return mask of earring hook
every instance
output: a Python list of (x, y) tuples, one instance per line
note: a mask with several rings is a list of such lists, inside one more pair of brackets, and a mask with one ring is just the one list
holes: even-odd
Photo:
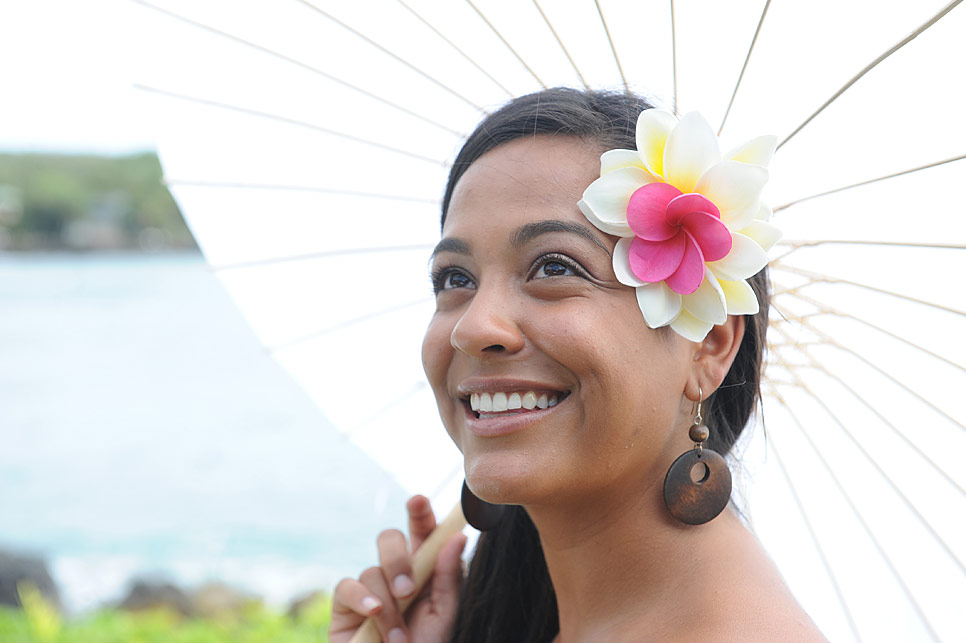
[(702, 412), (701, 409), (703, 398), (703, 391), (699, 384), (699, 399), (697, 403), (697, 409), (696, 414), (693, 420), (693, 424), (696, 426), (700, 426), (703, 422)]

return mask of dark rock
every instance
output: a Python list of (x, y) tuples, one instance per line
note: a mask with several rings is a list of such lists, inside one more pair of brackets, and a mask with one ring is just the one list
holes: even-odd
[(139, 579), (134, 581), (127, 595), (118, 605), (119, 610), (139, 611), (165, 608), (184, 616), (190, 616), (192, 612), (190, 599), (185, 592), (171, 583)]
[(288, 616), (294, 619), (298, 619), (304, 610), (319, 601), (324, 600), (326, 596), (325, 592), (320, 590), (316, 590), (294, 597), (287, 611)]
[(7, 605), (17, 607), (21, 606), (17, 585), (24, 582), (34, 585), (48, 602), (59, 610), (62, 606), (58, 590), (42, 558), (33, 556), (19, 555), (8, 552), (0, 551), (0, 605)]
[(191, 602), (192, 614), (198, 618), (213, 619), (231, 619), (240, 618), (246, 608), (261, 602), (258, 598), (222, 583), (210, 582), (202, 586), (193, 592), (191, 596)]

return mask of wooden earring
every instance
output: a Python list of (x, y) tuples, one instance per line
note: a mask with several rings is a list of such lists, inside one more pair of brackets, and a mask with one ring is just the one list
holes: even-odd
[(732, 487), (731, 474), (725, 459), (715, 451), (702, 447), (709, 435), (709, 430), (704, 424), (701, 412), (703, 393), (699, 386), (699, 398), (696, 415), (689, 430), (689, 436), (696, 446), (677, 458), (667, 472), (664, 484), (664, 500), (669, 511), (677, 520), (690, 525), (700, 525), (708, 522), (720, 514), (729, 503)]

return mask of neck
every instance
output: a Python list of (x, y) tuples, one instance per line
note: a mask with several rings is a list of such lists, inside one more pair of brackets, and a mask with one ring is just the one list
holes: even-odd
[(691, 599), (681, 588), (694, 586), (695, 577), (706, 572), (705, 562), (723, 554), (738, 530), (747, 534), (737, 517), (729, 509), (707, 524), (698, 526), (683, 525), (671, 517), (664, 506), (662, 490), (658, 484), (648, 488), (614, 494), (604, 503), (600, 494), (576, 506), (526, 507), (538, 530), (557, 599), (560, 622), (560, 641), (617, 640), (614, 636), (628, 626), (640, 631), (661, 631), (661, 623), (675, 623), (676, 613), (692, 610), (686, 603)]

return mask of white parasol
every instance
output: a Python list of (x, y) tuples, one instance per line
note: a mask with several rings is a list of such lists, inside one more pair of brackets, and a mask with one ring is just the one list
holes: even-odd
[(764, 404), (768, 439), (760, 425), (750, 428), (740, 456), (746, 513), (807, 610), (832, 640), (966, 640), (966, 536), (966, 475), (959, 463), (966, 441), (960, 394), (965, 384), (966, 202), (958, 193), (966, 175), (966, 88), (966, 10), (944, 0), (856, 0), (691, 2), (432, 0), (303, 1), (137, 0), (148, 58), (140, 87), (155, 109), (166, 179), (209, 262), (267, 347), (318, 403), (331, 420), (410, 490), (455, 503), (462, 478), (459, 455), (444, 434), (419, 362), (420, 339), (433, 306), (427, 276), (427, 255), (438, 238), (439, 200), (449, 163), (466, 135), (484, 114), (511, 97), (554, 85), (624, 88), (662, 97), (680, 113), (697, 110), (719, 125), (725, 146), (768, 132), (781, 136), (766, 197), (786, 235), (771, 263), (775, 292)]

